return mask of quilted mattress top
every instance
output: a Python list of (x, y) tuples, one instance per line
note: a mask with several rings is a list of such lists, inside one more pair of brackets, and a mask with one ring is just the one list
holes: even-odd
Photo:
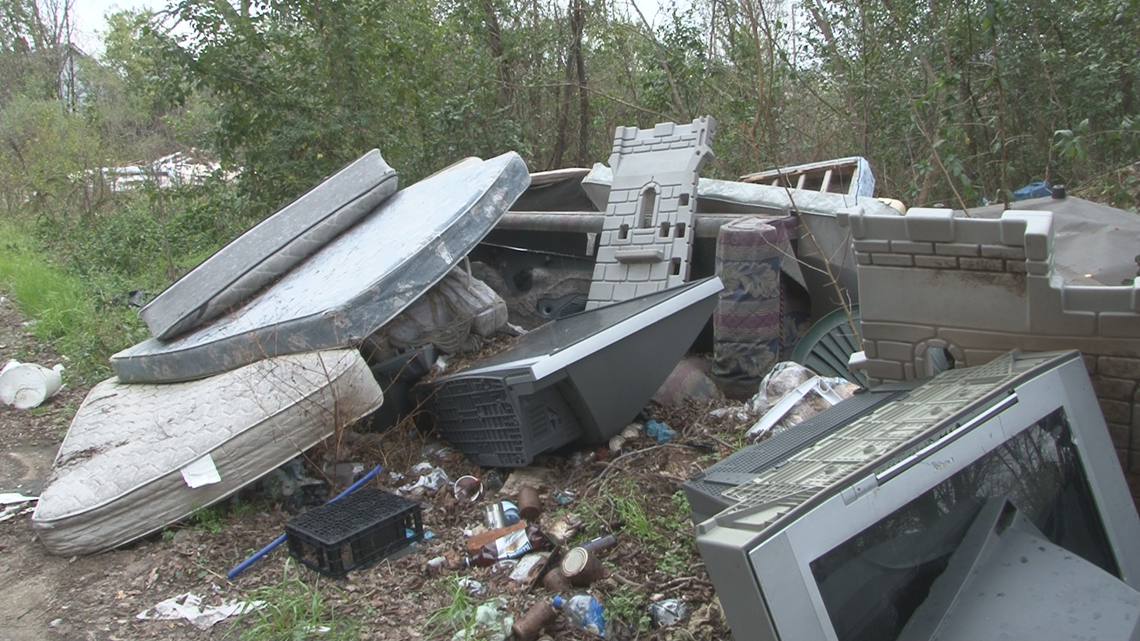
[[(334, 416), (357, 418), (380, 405), (383, 395), (357, 350), (329, 350), (268, 359), (210, 378), (175, 384), (124, 384), (113, 378), (94, 386), (78, 411), (57, 456), (34, 517), (39, 522), (65, 518), (106, 504), (173, 471), (180, 470), (244, 431), (254, 429), (275, 429), (274, 420), (287, 412), (305, 412), (314, 424), (327, 422), (330, 431)], [(327, 407), (329, 395), (320, 392), (336, 382), (336, 407)]]

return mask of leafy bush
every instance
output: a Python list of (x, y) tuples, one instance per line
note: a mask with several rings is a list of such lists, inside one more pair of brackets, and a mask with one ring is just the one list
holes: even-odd
[(123, 305), (100, 308), (95, 305), (96, 298), (90, 286), (77, 277), (50, 263), (36, 250), (28, 235), (12, 224), (0, 222), (0, 235), (7, 239), (0, 247), (0, 287), (13, 297), (24, 314), (33, 320), (32, 330), (38, 339), (51, 344), (71, 362), (67, 365), (68, 374), (90, 382), (109, 375), (108, 356), (147, 336), (145, 327), (130, 309)]
[(157, 293), (249, 226), (244, 203), (231, 184), (218, 180), (210, 180), (205, 185), (161, 190), (146, 188), (123, 196), (118, 209), (97, 215), (98, 224), (79, 232), (59, 229), (43, 218), (37, 228), (37, 237), (58, 254), (66, 257), (66, 265), (73, 273), (98, 284), (98, 289), (107, 289), (113, 297), (134, 289)]

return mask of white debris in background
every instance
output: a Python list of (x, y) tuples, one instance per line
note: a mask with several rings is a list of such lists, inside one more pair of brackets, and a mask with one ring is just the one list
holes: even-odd
[(38, 501), (38, 497), (32, 497), (17, 493), (0, 493), (0, 505), (8, 506), (8, 505), (25, 503), (33, 501)]
[(200, 630), (206, 630), (218, 622), (237, 614), (265, 607), (265, 602), (261, 601), (244, 602), (236, 600), (229, 601), (223, 600), (219, 606), (201, 607), (202, 598), (192, 593), (188, 592), (158, 603), (152, 609), (144, 610), (135, 617), (139, 620), (168, 620), (185, 619)]
[(486, 586), (482, 583), (470, 577), (463, 577), (458, 581), (458, 585), (464, 589), (470, 596), (482, 596), (486, 594)]
[(514, 617), (507, 612), (505, 599), (497, 598), (489, 601), (475, 608), (473, 624), (470, 628), (456, 632), (451, 641), (473, 641), (477, 639), (485, 639), (489, 641), (505, 641), (511, 634), (511, 627), (514, 622)]
[(432, 371), (437, 373), (441, 373), (446, 371), (448, 362), (450, 358), (444, 355), (440, 355), (436, 360), (432, 367)]

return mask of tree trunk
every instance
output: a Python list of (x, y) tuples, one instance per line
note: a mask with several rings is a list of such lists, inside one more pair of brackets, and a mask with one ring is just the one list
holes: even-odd
[(574, 35), (573, 43), (571, 47), (571, 56), (574, 61), (577, 78), (579, 105), (579, 128), (576, 163), (580, 166), (585, 166), (589, 160), (588, 145), (590, 124), (588, 95), (585, 66), (582, 47), (586, 8), (582, 4), (582, 0), (573, 0), (570, 17), (572, 30)]
[(499, 107), (504, 108), (511, 106), (510, 73), (505, 60), (501, 37), (501, 29), (492, 0), (483, 0), (484, 17), (488, 35), (488, 40), (492, 55), (495, 61), (496, 74), (498, 85), (498, 91)]

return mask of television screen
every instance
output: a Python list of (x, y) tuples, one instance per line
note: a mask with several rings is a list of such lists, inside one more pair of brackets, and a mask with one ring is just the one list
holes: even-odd
[[(1079, 353), (1026, 355), (1015, 351), (981, 367), (947, 371), (802, 448), (780, 465), (723, 494), (737, 503), (698, 527), (698, 544), (737, 639), (807, 639), (1054, 638), (1064, 636), (1132, 637), (1140, 620), (1140, 524)], [(1096, 594), (1095, 607), (1077, 607)]]

